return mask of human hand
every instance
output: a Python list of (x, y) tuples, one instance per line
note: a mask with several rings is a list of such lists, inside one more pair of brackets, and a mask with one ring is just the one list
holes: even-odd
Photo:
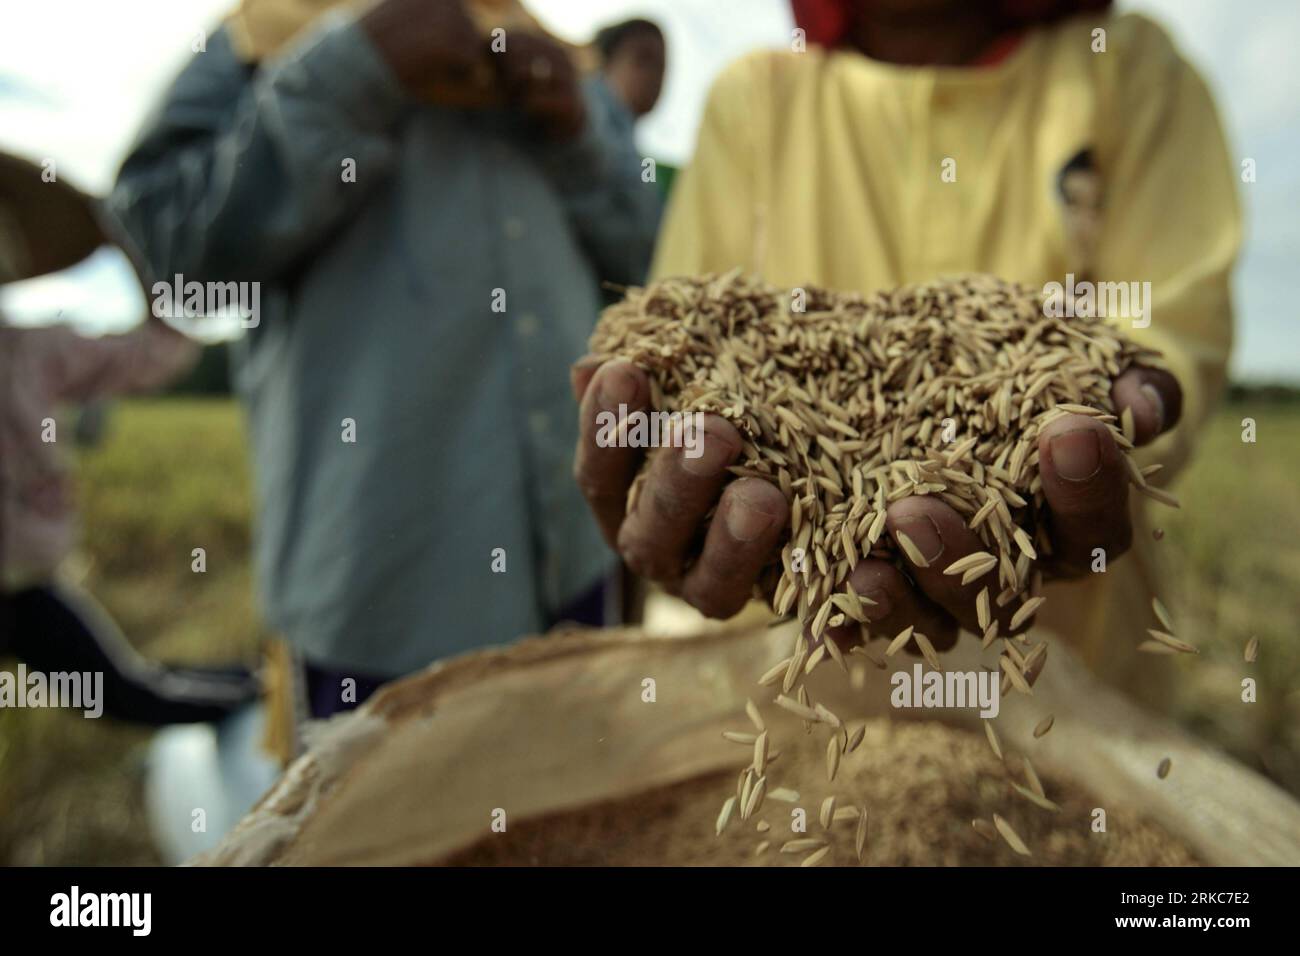
[(498, 70), (508, 99), (525, 115), (535, 121), (549, 138), (564, 141), (577, 137), (585, 124), (585, 106), (579, 85), (577, 72), (568, 54), (557, 42), (537, 33), (513, 32), (508, 36), (505, 51), (497, 55)]
[(492, 81), (487, 40), (481, 35), (459, 0), (382, 0), (362, 15), (358, 22), (403, 86), (413, 93), (421, 93), (435, 87), (477, 87)]
[[(748, 601), (761, 570), (771, 561), (788, 519), (789, 506), (778, 487), (755, 477), (730, 481), (727, 469), (740, 455), (743, 439), (734, 427), (719, 416), (705, 415), (703, 455), (691, 460), (683, 448), (660, 448), (651, 453), (647, 476), (633, 512), (626, 513), (627, 493), (644, 460), (645, 449), (598, 446), (597, 414), (626, 406), (628, 412), (648, 409), (650, 390), (647, 375), (623, 359), (605, 363), (581, 362), (571, 371), (574, 391), (582, 406), (574, 475), (607, 539), (635, 573), (654, 581), (711, 617), (730, 617)], [(914, 496), (898, 500), (888, 507), (886, 526), (894, 540), (906, 533), (926, 560), (925, 567), (904, 557), (905, 571), (889, 561), (870, 558), (860, 560), (848, 579), (857, 594), (876, 602), (865, 609), (873, 632), (888, 637), (910, 625), (927, 636), (938, 650), (952, 646), (960, 626), (979, 633), (975, 604), (981, 581), (962, 586), (959, 576), (942, 574), (946, 566), (985, 546), (959, 513), (933, 496)], [(1129, 471), (1107, 427), (1086, 415), (1064, 415), (1044, 428), (1038, 442), (1043, 490), (1048, 504), (1052, 553), (1041, 565), (1050, 576), (1069, 576), (1087, 572), (1094, 548), (1104, 548), (1110, 561), (1128, 549), (1133, 536), (1127, 503)], [(1136, 444), (1145, 444), (1175, 425), (1181, 412), (1182, 392), (1173, 376), (1161, 370), (1133, 368), (1114, 381), (1111, 395), (1117, 409), (1132, 408)], [(1014, 633), (1009, 626), (1015, 607), (997, 608), (994, 601), (989, 608), (1002, 634)], [(857, 639), (855, 627), (829, 630), (839, 640)]]

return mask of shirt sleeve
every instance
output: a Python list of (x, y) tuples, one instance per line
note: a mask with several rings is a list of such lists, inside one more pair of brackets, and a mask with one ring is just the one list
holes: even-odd
[(198, 360), (199, 346), (160, 322), (148, 320), (126, 334), (97, 337), (82, 336), (64, 325), (31, 331), (42, 338), (38, 353), (42, 356), (50, 396), (55, 400), (81, 402), (96, 398), (159, 388), (183, 374)]
[[(399, 83), (352, 17), (334, 12), (300, 42), (256, 68), (239, 60), (224, 29), (209, 38), (206, 52), (196, 55), (180, 75), (122, 166), (109, 205), (154, 277), (187, 274), (199, 279), (274, 280), (293, 267), (345, 222), (396, 163), (398, 122), (409, 104)], [(344, 176), (347, 160), (354, 162), (355, 177)]]
[(1140, 16), (1122, 17), (1113, 33), (1116, 57), (1113, 98), (1099, 125), (1106, 137), (1098, 160), (1107, 186), (1098, 259), (1099, 281), (1150, 282), (1149, 326), (1125, 329), (1135, 340), (1163, 352), (1170, 371), (1178, 378), (1185, 397), (1180, 425), (1141, 452), (1141, 459), (1163, 462), (1162, 483), (1187, 460), (1198, 431), (1212, 411), (1224, 387), (1233, 334), (1230, 277), (1241, 243), (1242, 229), (1234, 161), (1230, 157), (1216, 109), (1202, 78), (1177, 52), (1160, 27)]
[(756, 219), (756, 187), (753, 164), (759, 146), (753, 140), (751, 103), (755, 68), (762, 64), (749, 56), (727, 67), (711, 87), (703, 112), (693, 158), (674, 183), (651, 273), (657, 277), (728, 271), (736, 267), (755, 268)]

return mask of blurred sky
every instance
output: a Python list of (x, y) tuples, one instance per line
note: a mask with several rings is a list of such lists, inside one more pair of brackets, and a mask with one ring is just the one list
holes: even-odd
[[(0, 147), (35, 159), (54, 158), (61, 176), (97, 194), (108, 190), (117, 166), (153, 102), (190, 54), (197, 31), (213, 27), (234, 0), (0, 0)], [(1300, 4), (1293, 0), (1253, 0), (1248, 5), (1219, 0), (1120, 0), (1120, 8), (1146, 11), (1163, 23), (1189, 58), (1202, 70), (1216, 93), (1235, 156), (1257, 161), (1257, 183), (1242, 184), (1249, 238), (1237, 273), (1238, 341), (1233, 370), (1237, 379), (1300, 381), (1300, 341), (1289, 311), (1296, 294), (1288, 286), (1300, 260), (1300, 166), (1294, 159), (1300, 149), (1300, 74), (1295, 47), (1300, 46)], [(645, 152), (677, 164), (689, 158), (703, 97), (714, 75), (732, 58), (754, 47), (786, 45), (792, 25), (786, 0), (527, 0), (528, 5), (556, 34), (578, 42), (588, 40), (596, 26), (632, 15), (649, 15), (664, 26), (669, 42), (669, 71), (662, 102), (640, 127)], [(70, 272), (7, 291), (6, 308), (26, 319), (62, 317), (93, 327), (120, 327), (134, 322), (141, 306), (120, 257), (103, 252)]]

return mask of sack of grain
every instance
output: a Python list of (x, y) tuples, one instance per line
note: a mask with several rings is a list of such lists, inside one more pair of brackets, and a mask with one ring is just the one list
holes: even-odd
[[(453, 862), (708, 864), (748, 861), (796, 866), (807, 855), (778, 852), (792, 838), (823, 839), (819, 816), (827, 787), (809, 787), (794, 804), (774, 800), (742, 829), (735, 820), (716, 837), (718, 798), (752, 760), (752, 748), (729, 742), (721, 734), (747, 726), (746, 700), (755, 689), (751, 678), (781, 656), (791, 629), (758, 626), (670, 638), (649, 637), (633, 629), (581, 632), (525, 641), (447, 661), (383, 689), (359, 711), (332, 719), (310, 749), (213, 853), (197, 861), (225, 865), (439, 864)], [(1300, 806), (1273, 785), (1094, 681), (1067, 648), (1052, 647), (1053, 663), (1036, 686), (1034, 699), (1008, 700), (998, 722), (1005, 763), (991, 757), (976, 718), (955, 713), (953, 729), (904, 720), (890, 732), (879, 718), (915, 716), (889, 708), (890, 673), (862, 665), (856, 688), (823, 669), (811, 677), (813, 692), (852, 725), (870, 724), (859, 746), (842, 758), (828, 863), (855, 864), (856, 826), (842, 809), (866, 806), (867, 863), (1169, 862), (1194, 857), (1206, 863), (1243, 865), (1300, 861)], [(1024, 859), (1003, 842), (987, 843), (970, 821), (995, 812), (1004, 817), (1035, 854)], [(1043, 811), (1010, 787), (1027, 779), (1012, 751), (1028, 754), (1048, 796), (1064, 813)], [(774, 739), (799, 740), (798, 719), (772, 704), (756, 707)], [(954, 666), (973, 666), (979, 648), (972, 641), (950, 652)], [(1039, 740), (1032, 733), (1045, 712), (1055, 713), (1055, 729)], [(790, 810), (806, 811), (808, 834), (792, 833)], [(1107, 832), (1091, 832), (1092, 807), (1107, 810)], [(1164, 781), (1153, 770), (1164, 756), (1177, 768)], [(1089, 830), (1082, 845), (1075, 825), (1087, 810)], [(878, 773), (883, 761), (899, 761), (898, 773)], [(772, 845), (759, 858), (752, 855), (764, 838)]]

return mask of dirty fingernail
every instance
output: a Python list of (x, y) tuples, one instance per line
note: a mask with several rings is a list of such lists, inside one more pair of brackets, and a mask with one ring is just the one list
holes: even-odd
[(1101, 451), (1098, 434), (1094, 429), (1077, 429), (1054, 436), (1050, 439), (1049, 446), (1053, 463), (1057, 472), (1062, 478), (1072, 481), (1084, 481), (1096, 475), (1101, 466)]
[(693, 442), (682, 442), (679, 460), (682, 468), (687, 472), (698, 477), (708, 477), (716, 475), (731, 463), (739, 449), (727, 436), (721, 436), (706, 427), (702, 433), (697, 433)]
[(860, 595), (874, 604), (867, 604), (864, 609), (866, 615), (871, 621), (881, 620), (888, 617), (892, 612), (892, 604), (887, 593), (882, 588), (872, 588)]
[(639, 389), (639, 382), (630, 363), (624, 361), (608, 365), (600, 374), (600, 379), (597, 395), (598, 403), (603, 409), (614, 410), (621, 404), (631, 404), (636, 397)]
[(754, 540), (770, 528), (777, 516), (767, 512), (764, 504), (759, 501), (759, 496), (749, 489), (742, 486), (737, 487), (728, 501), (726, 514), (724, 520), (727, 531), (736, 540), (746, 542)]
[(1147, 400), (1155, 416), (1156, 422), (1156, 434), (1163, 432), (1165, 425), (1165, 411), (1163, 398), (1155, 387), (1149, 383), (1140, 386), (1139, 391)]
[(932, 563), (941, 556), (944, 550), (944, 543), (938, 528), (931, 517), (926, 514), (898, 521), (898, 530), (911, 540), (927, 563)]

